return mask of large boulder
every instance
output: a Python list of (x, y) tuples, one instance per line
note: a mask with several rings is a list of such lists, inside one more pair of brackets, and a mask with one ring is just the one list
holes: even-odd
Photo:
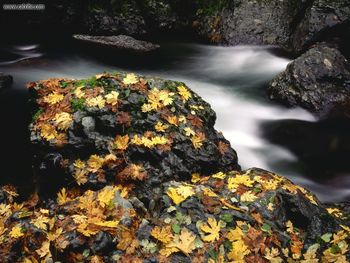
[(269, 98), (277, 100), (289, 106), (301, 106), (314, 112), (320, 112), (327, 111), (332, 108), (344, 105), (349, 105), (350, 99), (350, 64), (342, 54), (336, 49), (323, 44), (319, 44), (312, 48), (304, 54), (288, 64), (287, 69), (271, 81), (268, 90)]
[(135, 190), (141, 186), (128, 180), (116, 185), (107, 186), (97, 191), (84, 191), (80, 188), (63, 188), (58, 194), (56, 199), (46, 204), (40, 203), (35, 196), (22, 203), (16, 203), (16, 190), (9, 186), (0, 188), (1, 213), (0, 218), (0, 254), (3, 262), (35, 262), (40, 259), (45, 261), (76, 262), (216, 262), (321, 262), (348, 262), (350, 255), (348, 248), (350, 237), (350, 227), (346, 224), (349, 214), (337, 207), (326, 207), (320, 204), (316, 197), (303, 188), (295, 185), (289, 181), (272, 173), (257, 169), (252, 169), (240, 173), (236, 171), (216, 173), (206, 177), (196, 174), (187, 182), (171, 181), (155, 186), (152, 190), (156, 196), (147, 203), (139, 197)]
[[(230, 148), (228, 141), (214, 127), (216, 115), (209, 105), (183, 83), (179, 82), (120, 73), (99, 75), (87, 80), (74, 80), (54, 79), (28, 84), (36, 99), (37, 108), (34, 120), (30, 127), (31, 139), (36, 155), (35, 169), (46, 192), (50, 185), (57, 188), (74, 178), (78, 179), (78, 184), (97, 188), (114, 182), (120, 178), (131, 176), (140, 186), (140, 191), (146, 195), (150, 193), (153, 186), (169, 180), (184, 180), (190, 178), (193, 173), (210, 174), (220, 170), (239, 169), (236, 152)], [(67, 174), (65, 179), (60, 168), (65, 169)], [(102, 167), (109, 167), (105, 172)]]
[(153, 51), (159, 48), (160, 46), (149, 42), (138, 40), (132, 37), (124, 35), (110, 36), (99, 36), (81, 35), (77, 34), (72, 36), (74, 39), (91, 44), (102, 47), (108, 47), (116, 50), (123, 51), (129, 51), (133, 52), (142, 53)]
[[(340, 46), (349, 44), (350, 24), (350, 2), (346, 0), (315, 0), (310, 7), (306, 8), (304, 15), (296, 27), (293, 34), (292, 43), (293, 48), (297, 53), (305, 50), (313, 44), (317, 42), (324, 41), (337, 42)], [(343, 49), (348, 49), (345, 45)]]

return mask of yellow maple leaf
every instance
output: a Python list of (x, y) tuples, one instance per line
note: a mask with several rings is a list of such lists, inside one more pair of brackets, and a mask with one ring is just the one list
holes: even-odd
[(255, 201), (258, 197), (254, 195), (251, 191), (248, 191), (244, 193), (240, 196), (240, 201), (245, 202), (251, 202)]
[(191, 94), (189, 91), (186, 87), (182, 86), (178, 86), (180, 87), (177, 87), (178, 92), (183, 100), (186, 101), (193, 96)]
[(115, 91), (112, 91), (112, 92), (106, 95), (105, 97), (107, 104), (109, 104), (113, 106), (115, 106), (118, 102), (119, 93)]
[(192, 232), (186, 228), (182, 228), (180, 234), (175, 235), (174, 240), (166, 244), (165, 248), (160, 251), (161, 256), (162, 255), (169, 256), (173, 253), (180, 251), (186, 255), (187, 257), (196, 248), (195, 243), (196, 235)]
[(79, 88), (78, 86), (74, 92), (74, 95), (78, 98), (83, 98), (85, 96), (85, 92), (83, 90), (82, 92), (83, 86), (80, 86)]
[(202, 224), (200, 227), (200, 229), (207, 235), (202, 236), (202, 240), (207, 242), (211, 242), (219, 239), (220, 235), (219, 233), (221, 229), (221, 225), (219, 221), (218, 223), (215, 218), (213, 218), (209, 217), (207, 223)]
[(82, 185), (88, 182), (87, 171), (85, 170), (80, 170), (78, 169), (73, 175), (73, 176), (75, 179), (78, 185)]
[(201, 179), (201, 177), (199, 173), (193, 173), (191, 176), (191, 181), (192, 183), (196, 183), (200, 181)]
[(126, 135), (122, 136), (121, 135), (117, 135), (114, 141), (114, 148), (118, 150), (125, 151), (128, 147), (129, 141), (129, 137), (127, 133)]
[(56, 104), (60, 102), (64, 99), (64, 96), (61, 94), (55, 92), (50, 94), (45, 97), (44, 98), (44, 102), (48, 103), (48, 104), (52, 105)]
[(18, 238), (23, 236), (25, 234), (22, 231), (21, 225), (18, 224), (14, 226), (9, 233), (9, 236), (12, 238)]
[(244, 240), (239, 240), (232, 242), (232, 247), (231, 251), (227, 254), (228, 259), (232, 260), (235, 262), (245, 262), (244, 259), (244, 257), (250, 253), (249, 249), (248, 248), (243, 241)]
[(222, 172), (219, 172), (210, 176), (213, 178), (220, 179), (224, 179), (227, 175), (226, 174)]
[(62, 188), (60, 191), (60, 192), (57, 193), (57, 201), (59, 205), (62, 205), (69, 201), (70, 201), (70, 200), (67, 195), (66, 188)]
[(173, 236), (172, 231), (170, 226), (161, 227), (157, 226), (156, 226), (152, 229), (151, 234), (152, 236), (163, 243), (169, 243), (173, 238)]
[(82, 169), (86, 168), (85, 167), (85, 163), (79, 159), (78, 159), (76, 160), (75, 160), (73, 164), (75, 168)]
[(189, 137), (194, 136), (195, 135), (195, 131), (189, 127), (185, 127), (187, 128), (184, 128), (185, 135)]
[(50, 241), (44, 241), (42, 244), (41, 248), (37, 249), (36, 251), (40, 258), (50, 258), (52, 256), (50, 250)]
[(167, 116), (166, 119), (167, 120), (169, 124), (176, 126), (178, 126), (179, 122), (179, 121), (177, 116)]
[(58, 135), (56, 128), (53, 125), (45, 123), (40, 126), (40, 133), (41, 137), (42, 137), (48, 141), (55, 139)]
[(113, 187), (109, 186), (108, 186), (104, 188), (98, 194), (98, 200), (101, 206), (101, 207), (105, 207), (110, 205), (115, 195), (115, 189)]
[(195, 134), (191, 139), (193, 146), (197, 149), (201, 148), (203, 144), (203, 142), (205, 139), (205, 134), (203, 133), (197, 133), (199, 134)]
[(158, 132), (165, 132), (166, 130), (169, 126), (161, 123), (161, 122), (158, 121), (156, 125), (155, 126), (155, 130)]
[(55, 124), (59, 130), (63, 130), (65, 131), (69, 128), (73, 121), (73, 119), (71, 115), (69, 113), (65, 112), (60, 112), (62, 113), (57, 113), (53, 119), (55, 123)]
[(167, 195), (171, 198), (173, 202), (177, 205), (184, 201), (185, 200), (189, 197), (195, 194), (192, 187), (190, 186), (185, 185), (181, 185), (175, 188), (173, 187), (169, 187), (167, 191)]
[(104, 158), (102, 158), (96, 155), (91, 155), (87, 162), (89, 171), (94, 173), (98, 171), (103, 166), (104, 162)]
[(32, 224), (39, 229), (43, 230), (47, 230), (47, 224), (49, 223), (50, 219), (48, 217), (41, 215), (40, 215), (36, 218), (31, 220), (31, 224)]
[(243, 185), (247, 187), (252, 187), (255, 181), (251, 179), (249, 175), (244, 174), (242, 175), (238, 174), (229, 178), (228, 177), (227, 185), (228, 189), (232, 190), (236, 190), (237, 189), (239, 185)]
[(233, 242), (239, 240), (241, 240), (242, 239), (244, 234), (242, 230), (238, 227), (236, 227), (233, 231), (232, 229), (226, 234), (226, 238), (230, 241)]
[(86, 99), (86, 104), (90, 107), (99, 107), (97, 108), (102, 109), (105, 105), (106, 101), (104, 99), (101, 95), (98, 95), (98, 96), (91, 98)]
[(139, 82), (139, 80), (137, 76), (133, 73), (130, 73), (128, 74), (124, 77), (122, 82), (126, 85), (135, 84)]
[(107, 220), (99, 220), (97, 219), (91, 222), (92, 223), (95, 225), (104, 227), (113, 228), (117, 228), (118, 224), (119, 226), (119, 221)]
[(146, 113), (151, 111), (154, 110), (153, 106), (150, 104), (146, 103), (142, 105), (141, 110), (142, 112)]

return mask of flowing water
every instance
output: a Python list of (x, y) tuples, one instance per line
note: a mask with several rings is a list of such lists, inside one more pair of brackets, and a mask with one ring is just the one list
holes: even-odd
[(304, 110), (298, 108), (290, 109), (280, 106), (268, 100), (265, 93), (267, 83), (276, 75), (285, 69), (289, 59), (278, 56), (273, 48), (252, 46), (220, 47), (190, 44), (172, 43), (164, 43), (161, 50), (156, 54), (148, 56), (137, 56), (119, 55), (113, 56), (99, 50), (92, 51), (83, 49), (76, 45), (61, 45), (42, 46), (36, 43), (25, 45), (13, 45), (2, 47), (0, 55), (0, 71), (13, 75), (15, 80), (13, 87), (1, 94), (1, 117), (8, 124), (2, 126), (1, 137), (7, 139), (8, 143), (1, 151), (7, 155), (2, 161), (8, 174), (1, 176), (9, 180), (14, 173), (25, 173), (30, 165), (30, 157), (26, 130), (26, 126), (29, 119), (26, 106), (27, 92), (24, 87), (26, 82), (54, 77), (82, 78), (105, 71), (124, 70), (149, 75), (153, 75), (175, 80), (183, 81), (196, 92), (211, 104), (217, 115), (216, 128), (221, 131), (230, 142), (233, 148), (237, 151), (242, 168), (257, 167), (276, 172), (288, 177), (296, 183), (303, 185), (315, 192), (322, 201), (341, 201), (349, 199), (350, 193), (350, 182), (346, 176), (329, 178), (323, 181), (311, 179), (304, 174), (298, 158), (285, 147), (270, 143), (264, 136), (262, 130), (262, 124), (282, 120), (301, 120), (309, 122), (316, 122), (314, 116)]

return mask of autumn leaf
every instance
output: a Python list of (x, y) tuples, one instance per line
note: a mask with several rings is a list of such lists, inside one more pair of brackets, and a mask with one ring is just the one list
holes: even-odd
[(81, 86), (79, 87), (77, 87), (74, 92), (74, 95), (78, 98), (80, 99), (81, 98), (85, 97), (85, 92), (81, 90), (85, 87)]
[(244, 257), (250, 253), (249, 249), (248, 248), (243, 241), (244, 240), (239, 240), (232, 242), (232, 247), (231, 251), (227, 254), (228, 259), (232, 260), (235, 262), (245, 262), (244, 259)]
[(196, 248), (195, 243), (196, 235), (192, 232), (190, 231), (186, 228), (182, 228), (180, 235), (175, 235), (175, 236), (172, 242), (166, 244), (165, 248), (163, 248), (160, 252), (161, 255), (169, 256), (173, 253), (180, 251), (186, 255), (187, 257)]
[(201, 148), (203, 144), (203, 142), (205, 139), (205, 134), (200, 132), (200, 133), (194, 135), (191, 139), (193, 146), (197, 149)]
[(185, 127), (187, 128), (184, 128), (185, 135), (189, 137), (194, 136), (195, 135), (195, 131), (189, 127)]
[(59, 205), (62, 205), (69, 201), (70, 201), (70, 200), (67, 195), (66, 188), (62, 188), (60, 191), (59, 193), (58, 191), (57, 197), (57, 201)]
[(21, 225), (17, 224), (17, 225), (13, 227), (9, 233), (9, 236), (16, 239), (17, 238), (24, 236), (24, 232), (23, 234)]
[(47, 230), (47, 224), (49, 223), (50, 219), (48, 217), (41, 215), (40, 215), (36, 218), (31, 220), (31, 224), (32, 224), (39, 229), (43, 230)]
[(87, 162), (89, 171), (94, 173), (98, 171), (102, 167), (104, 163), (104, 159), (96, 155), (91, 155)]
[(42, 137), (48, 141), (55, 139), (58, 135), (56, 128), (53, 125), (45, 123), (40, 125), (40, 133), (41, 137)]
[(221, 228), (220, 222), (217, 222), (215, 218), (213, 218), (209, 217), (207, 223), (202, 224), (200, 227), (200, 229), (207, 235), (202, 236), (202, 240), (208, 242), (212, 242), (219, 239), (220, 235), (219, 233)]
[(226, 238), (230, 241), (233, 242), (239, 240), (241, 240), (244, 234), (242, 230), (238, 227), (234, 228), (236, 229), (232, 229), (226, 234)]
[(98, 96), (91, 98), (86, 99), (86, 104), (90, 107), (99, 107), (97, 108), (102, 109), (105, 105), (106, 101), (104, 99), (101, 95), (98, 95)]
[(50, 94), (45, 97), (44, 98), (44, 102), (48, 103), (48, 104), (52, 105), (56, 104), (60, 102), (64, 99), (64, 96), (61, 94), (59, 94), (55, 92)]
[(112, 200), (114, 199), (115, 193), (115, 189), (113, 187), (109, 186), (108, 186), (103, 189), (103, 190), (99, 192), (98, 196), (98, 200), (101, 206), (101, 207), (105, 207), (110, 205)]
[(243, 185), (247, 187), (252, 187), (254, 183), (254, 180), (251, 179), (250, 176), (245, 174), (241, 175), (238, 174), (229, 178), (228, 179), (227, 184), (228, 182), (227, 188), (231, 190), (235, 190), (241, 185)]
[(151, 234), (153, 237), (165, 244), (170, 242), (173, 238), (172, 229), (171, 231), (171, 226), (169, 226), (161, 227), (157, 226), (152, 229)]
[(147, 173), (142, 165), (130, 164), (122, 171), (118, 174), (118, 177), (123, 178), (129, 178), (134, 180), (138, 180), (142, 181), (143, 180), (147, 177)]
[(139, 80), (137, 76), (133, 73), (130, 73), (126, 75), (122, 82), (126, 85), (135, 84), (139, 82)]
[(122, 136), (121, 135), (117, 135), (114, 141), (114, 148), (118, 150), (125, 151), (128, 147), (129, 141), (129, 137), (127, 133), (126, 135)]
[(181, 97), (183, 101), (186, 101), (193, 96), (191, 94), (189, 91), (186, 87), (182, 86), (178, 86), (180, 87), (177, 87), (178, 92)]
[(171, 198), (173, 202), (177, 205), (184, 201), (185, 200), (189, 197), (195, 194), (192, 187), (190, 186), (185, 185), (181, 185), (175, 188), (173, 187), (169, 187), (167, 191), (167, 195)]
[(105, 98), (108, 105), (109, 104), (113, 106), (115, 106), (118, 102), (119, 93), (115, 91), (112, 91), (112, 92), (106, 95), (105, 94)]
[(161, 122), (158, 121), (156, 125), (155, 126), (155, 130), (158, 132), (165, 132), (166, 130), (169, 126), (161, 123)]
[(73, 121), (72, 117), (69, 113), (65, 112), (61, 112), (56, 114), (53, 120), (54, 120), (55, 124), (59, 130), (63, 130), (65, 131), (69, 128)]
[(39, 258), (50, 258), (52, 256), (50, 250), (50, 241), (44, 241), (42, 244), (41, 248), (36, 250), (37, 254), (41, 257)]
[(240, 197), (241, 202), (252, 202), (256, 200), (257, 198), (258, 197), (254, 195), (251, 191), (246, 191), (248, 192), (243, 193)]
[(130, 254), (134, 253), (136, 249), (139, 245), (139, 243), (135, 236), (133, 235), (131, 231), (123, 231), (121, 234), (120, 239), (119, 237), (117, 248), (126, 252), (126, 254)]

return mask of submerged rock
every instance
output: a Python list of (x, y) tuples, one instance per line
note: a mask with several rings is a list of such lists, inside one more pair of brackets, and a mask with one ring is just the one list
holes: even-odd
[(323, 44), (319, 44), (311, 49), (301, 56), (290, 63), (285, 71), (280, 74), (269, 84), (268, 93), (270, 98), (281, 102), (289, 106), (296, 106), (298, 105), (315, 112), (327, 111), (335, 107), (343, 107), (344, 104), (349, 106), (350, 98), (350, 64), (346, 59), (337, 49), (329, 47)]
[(0, 73), (0, 90), (7, 88), (11, 86), (13, 82), (13, 77), (10, 75), (5, 75), (2, 73)]
[(77, 40), (82, 41), (100, 46), (113, 48), (122, 51), (131, 51), (140, 53), (153, 51), (159, 48), (160, 46), (149, 42), (138, 40), (130, 36), (123, 35), (113, 36), (100, 36), (80, 35), (73, 35), (73, 38)]

